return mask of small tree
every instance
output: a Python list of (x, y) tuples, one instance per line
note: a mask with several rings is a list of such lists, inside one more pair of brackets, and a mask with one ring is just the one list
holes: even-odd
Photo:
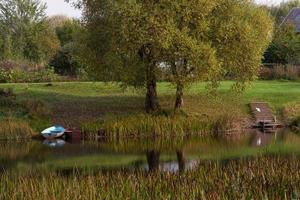
[(266, 11), (247, 1), (236, 1), (225, 0), (221, 1), (207, 3), (203, 5), (203, 1), (193, 1), (185, 2), (182, 10), (176, 10), (176, 24), (173, 29), (175, 33), (172, 42), (171, 48), (167, 49), (167, 57), (165, 58), (169, 64), (171, 81), (176, 84), (177, 90), (176, 94), (175, 109), (181, 108), (183, 102), (183, 90), (186, 84), (201, 80), (211, 81), (213, 87), (217, 87), (220, 79), (230, 73), (233, 78), (237, 80), (235, 87), (237, 89), (243, 89), (247, 81), (251, 81), (257, 76), (263, 53), (270, 41), (272, 29), (272, 21)]

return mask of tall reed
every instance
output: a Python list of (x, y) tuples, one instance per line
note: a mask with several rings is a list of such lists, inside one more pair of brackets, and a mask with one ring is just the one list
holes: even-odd
[(218, 162), (206, 160), (202, 160), (197, 168), (193, 171), (189, 171), (182, 173), (163, 173), (158, 171), (149, 173), (141, 171), (131, 172), (127, 171), (109, 172), (102, 172), (92, 173), (90, 172), (80, 173), (74, 169), (74, 173), (67, 175), (58, 174), (54, 172), (34, 171), (23, 174), (6, 171), (0, 177), (0, 199), (6, 200), (25, 199), (40, 199), (49, 200), (55, 199), (59, 200), (66, 199), (152, 199), (298, 199), (300, 188), (300, 165), (298, 157), (278, 157), (268, 156), (251, 159), (242, 159), (231, 161), (222, 161)]
[(82, 128), (84, 135), (85, 139), (94, 139), (99, 136), (106, 137), (111, 139), (115, 139), (125, 137), (129, 138), (142, 137), (151, 137), (155, 136), (172, 137), (178, 136), (183, 137), (189, 135), (198, 135), (198, 136), (215, 134), (215, 133), (228, 130), (228, 129), (232, 128), (234, 119), (231, 115), (225, 115), (213, 120), (207, 117), (203, 116), (183, 116), (179, 115), (171, 116), (156, 116), (139, 114), (139, 115), (130, 116), (124, 117), (109, 117), (104, 120), (83, 124)]
[(9, 140), (11, 139), (16, 140), (30, 138), (35, 135), (34, 131), (33, 131), (28, 123), (21, 120), (11, 118), (7, 118), (5, 119), (0, 119), (0, 139)]

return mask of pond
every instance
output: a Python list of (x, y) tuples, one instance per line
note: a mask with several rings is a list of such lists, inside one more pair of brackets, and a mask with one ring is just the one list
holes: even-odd
[(68, 172), (73, 170), (104, 171), (102, 172), (113, 171), (147, 171), (158, 170), (173, 173), (194, 169), (200, 162), (211, 161), (221, 163), (225, 163), (229, 160), (234, 160), (242, 158), (252, 159), (258, 156), (265, 155), (287, 156), (300, 154), (300, 136), (292, 133), (287, 130), (282, 130), (272, 134), (266, 134), (259, 131), (252, 131), (247, 133), (224, 137), (194, 137), (168, 140), (158, 139), (132, 139), (109, 142), (108, 141), (88, 142), (84, 141), (71, 143), (62, 140), (52, 141), (37, 141), (37, 140), (17, 142), (0, 142), (0, 171), (10, 171), (43, 170), (59, 172)]

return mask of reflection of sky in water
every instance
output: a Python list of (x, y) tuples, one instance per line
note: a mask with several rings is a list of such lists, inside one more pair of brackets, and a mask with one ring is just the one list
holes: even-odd
[(67, 143), (63, 140), (59, 139), (54, 139), (56, 140), (44, 140), (43, 143), (45, 146), (51, 147), (53, 148), (62, 147)]
[[(168, 162), (167, 162), (159, 164), (159, 171), (163, 172), (176, 173), (180, 170), (178, 162), (172, 161)], [(185, 171), (189, 171), (194, 169), (199, 165), (199, 161), (197, 160), (190, 160), (185, 163)], [(142, 168), (143, 170), (148, 172), (149, 171), (149, 167), (146, 163)]]

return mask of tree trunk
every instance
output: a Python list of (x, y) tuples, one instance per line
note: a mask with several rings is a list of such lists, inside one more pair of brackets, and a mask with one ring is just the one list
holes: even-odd
[(183, 88), (184, 88), (182, 84), (178, 83), (180, 84), (177, 84), (176, 98), (175, 105), (175, 110), (181, 109), (184, 104), (183, 97)]
[(143, 45), (139, 52), (139, 54), (144, 63), (148, 65), (147, 70), (147, 75), (146, 79), (147, 83), (146, 87), (147, 91), (145, 101), (145, 108), (147, 113), (152, 113), (158, 111), (160, 107), (159, 104), (157, 96), (156, 76), (155, 71), (156, 66), (155, 61), (153, 61), (152, 53), (153, 49), (152, 45), (150, 44), (145, 44), (147, 45)]
[(179, 172), (181, 173), (185, 171), (186, 167), (186, 163), (185, 158), (183, 151), (178, 151), (176, 152), (177, 156), (177, 159), (179, 168)]
[(157, 91), (156, 80), (154, 79), (150, 80), (148, 80), (147, 86), (147, 90), (145, 102), (145, 108), (147, 113), (152, 113), (158, 111), (160, 107), (159, 104), (157, 95)]
[(160, 157), (160, 153), (153, 150), (154, 151), (147, 152), (147, 160), (149, 168), (149, 172), (158, 171), (159, 169), (159, 163)]

